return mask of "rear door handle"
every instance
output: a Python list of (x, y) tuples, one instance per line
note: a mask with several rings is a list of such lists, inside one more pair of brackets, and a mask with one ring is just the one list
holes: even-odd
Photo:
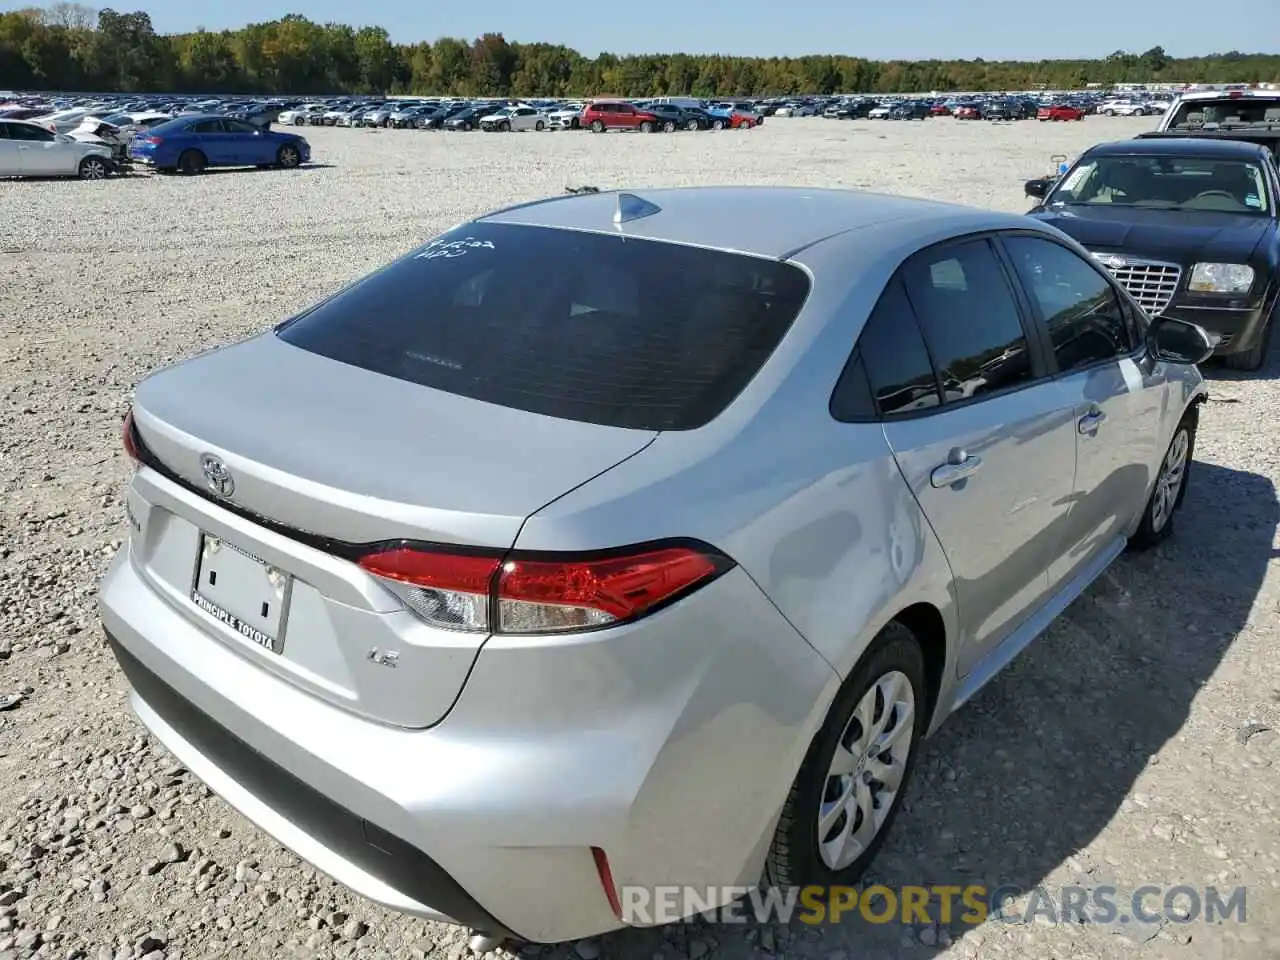
[(975, 474), (982, 467), (982, 461), (980, 457), (973, 455), (964, 455), (962, 450), (959, 457), (953, 457), (946, 463), (935, 468), (931, 474), (931, 485), (937, 488), (949, 487)]

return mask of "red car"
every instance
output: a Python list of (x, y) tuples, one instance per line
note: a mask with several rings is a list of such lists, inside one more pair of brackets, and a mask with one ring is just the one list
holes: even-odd
[(949, 116), (952, 112), (950, 108), (944, 104), (935, 104), (930, 108), (929, 113), (931, 117)]
[(1037, 119), (1042, 122), (1049, 121), (1079, 121), (1083, 119), (1085, 113), (1080, 109), (1066, 104), (1038, 108)]
[(581, 114), (580, 125), (597, 133), (603, 133), (610, 129), (639, 130), (647, 133), (662, 129), (663, 120), (654, 113), (640, 109), (630, 102), (619, 100), (597, 100), (586, 106)]
[(982, 119), (982, 113), (979, 107), (969, 105), (965, 105), (957, 108), (954, 112), (954, 117), (959, 120), (978, 120)]

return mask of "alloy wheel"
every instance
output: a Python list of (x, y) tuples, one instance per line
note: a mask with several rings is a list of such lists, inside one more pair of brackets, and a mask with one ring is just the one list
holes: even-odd
[(1180, 426), (1161, 465), (1154, 492), (1151, 516), (1151, 526), (1154, 531), (1161, 531), (1168, 522), (1176, 505), (1186, 474), (1187, 456), (1190, 444), (1189, 435), (1185, 426)]
[(817, 816), (817, 836), (821, 860), (833, 872), (848, 867), (869, 848), (896, 804), (912, 747), (916, 715), (915, 692), (907, 675), (894, 669), (878, 678), (861, 698), (841, 736), (829, 768)]

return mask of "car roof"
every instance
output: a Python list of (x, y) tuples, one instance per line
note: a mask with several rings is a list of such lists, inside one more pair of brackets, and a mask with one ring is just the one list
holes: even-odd
[(1247, 141), (1204, 137), (1153, 137), (1110, 142), (1096, 145), (1085, 152), (1085, 156), (1190, 156), (1208, 159), (1219, 158), (1224, 160), (1237, 159), (1254, 159), (1269, 152), (1263, 145)]
[[(879, 227), (866, 242), (879, 248), (885, 240), (900, 243), (919, 238), (922, 244), (942, 231), (960, 234), (985, 230), (1026, 228), (1027, 220), (1023, 215), (1002, 213), (938, 201), (844, 189), (760, 186), (643, 189), (580, 194), (553, 198), (502, 209), (479, 218), (477, 222), (504, 223), (609, 233), (785, 259), (830, 237), (867, 227)], [(657, 212), (616, 225), (613, 218), (625, 195), (658, 207)]]
[(40, 130), (46, 133), (51, 132), (46, 127), (32, 119), (22, 119), (6, 117), (0, 119), (9, 124), (19, 124), (29, 126)]
[(1249, 90), (1215, 90), (1184, 92), (1178, 95), (1178, 99), (1185, 101), (1216, 99), (1248, 99), (1252, 98), (1273, 99), (1280, 99), (1280, 90), (1247, 89)]

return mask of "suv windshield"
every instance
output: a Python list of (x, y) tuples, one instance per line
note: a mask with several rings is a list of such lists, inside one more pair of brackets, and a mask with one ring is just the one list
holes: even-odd
[(809, 293), (809, 275), (794, 265), (758, 257), (608, 234), (505, 224), (473, 223), (450, 231), (277, 329), (281, 339), (300, 348), (378, 373), (476, 399), (558, 418), (651, 431), (695, 429), (717, 416), (752, 379), (790, 328)]
[(1104, 205), (1195, 211), (1265, 214), (1271, 209), (1263, 171), (1257, 164), (1238, 160), (1225, 161), (1207, 158), (1163, 156), (1118, 155), (1085, 160), (1069, 172), (1046, 200), (1049, 205), (1071, 204)]
[(1280, 123), (1280, 95), (1273, 97), (1229, 97), (1189, 100), (1178, 103), (1168, 123), (1168, 129), (1201, 127), (1207, 124), (1249, 125), (1267, 123)]

